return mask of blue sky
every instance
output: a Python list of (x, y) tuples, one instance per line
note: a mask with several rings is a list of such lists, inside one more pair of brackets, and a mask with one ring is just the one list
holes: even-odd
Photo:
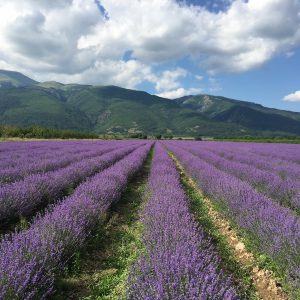
[[(203, 93), (215, 95), (219, 95), (235, 99), (254, 102), (261, 104), (268, 107), (272, 107), (287, 110), (300, 111), (300, 102), (292, 102), (282, 101), (283, 97), (297, 90), (300, 90), (300, 49), (294, 49), (292, 56), (289, 57), (285, 54), (279, 55), (267, 62), (263, 66), (241, 73), (232, 73), (218, 74), (214, 76), (207, 74), (205, 70), (200, 68), (194, 63), (188, 59), (179, 60), (157, 68), (161, 70), (166, 68), (179, 67), (189, 70), (190, 74), (181, 81), (186, 88), (198, 87), (203, 88)], [(152, 84), (142, 84), (138, 87), (151, 93), (156, 93)], [(201, 81), (197, 80), (194, 75), (200, 75), (204, 77)]]
[[(201, 86), (204, 93), (223, 96), (232, 98), (259, 103), (265, 106), (294, 111), (300, 111), (300, 101), (292, 101), (294, 102), (283, 101), (284, 97), (292, 92), (300, 89), (300, 47), (294, 47), (289, 51), (276, 56), (260, 67), (242, 73), (220, 74), (212, 76), (192, 61), (188, 59), (183, 59), (172, 62), (170, 66), (174, 67), (178, 66), (188, 70), (192, 73), (182, 81), (186, 88), (191, 88), (195, 86)], [(227, 10), (230, 5), (230, 1), (214, 0), (187, 0), (186, 3), (205, 8), (212, 12), (217, 13)], [(155, 90), (148, 85), (141, 85), (140, 88), (147, 90), (151, 93), (155, 93)], [(198, 74), (204, 77), (200, 82), (193, 76)]]
[(0, 5), (0, 68), (19, 71), (39, 81), (54, 80), (66, 83), (74, 82), (101, 85), (113, 85), (142, 90), (171, 99), (186, 95), (203, 93), (223, 96), (260, 103), (266, 106), (289, 110), (300, 111), (300, 0), (119, 0), (64, 0), (60, 1), (10, 0), (1, 0)]
[(185, 2), (188, 4), (189, 4), (202, 7), (212, 12), (218, 13), (218, 12), (227, 10), (230, 5), (230, 3), (233, 1), (229, 0), (188, 0), (180, 1), (180, 0), (176, 2)]

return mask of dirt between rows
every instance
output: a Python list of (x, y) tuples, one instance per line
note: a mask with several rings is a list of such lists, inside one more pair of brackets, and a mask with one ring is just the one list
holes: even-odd
[(172, 154), (172, 156), (176, 163), (181, 175), (185, 176), (189, 184), (193, 189), (197, 191), (202, 198), (204, 203), (207, 207), (209, 216), (219, 231), (226, 239), (230, 248), (236, 259), (242, 266), (246, 266), (251, 268), (251, 277), (256, 290), (257, 295), (260, 299), (265, 300), (285, 300), (290, 298), (286, 295), (283, 291), (279, 285), (274, 278), (274, 273), (268, 270), (263, 269), (258, 266), (252, 253), (247, 250), (244, 243), (240, 240), (236, 232), (232, 228), (227, 220), (226, 220), (214, 209), (210, 199), (204, 197), (203, 193), (199, 188), (196, 182), (192, 178), (188, 176), (183, 167), (176, 158)]

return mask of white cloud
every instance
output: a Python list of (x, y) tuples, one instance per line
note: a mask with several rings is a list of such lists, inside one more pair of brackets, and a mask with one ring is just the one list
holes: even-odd
[(149, 76), (147, 79), (153, 83), (155, 84), (155, 88), (157, 92), (171, 90), (177, 88), (181, 86), (180, 79), (180, 78), (185, 77), (188, 73), (185, 69), (179, 68), (177, 68), (173, 70), (168, 70), (164, 71), (160, 74), (154, 75)]
[[(182, 87), (181, 81), (186, 75), (185, 70), (174, 67), (161, 73), (154, 72), (154, 66), (188, 57), (194, 62), (212, 74), (220, 72), (244, 72), (262, 65), (276, 55), (290, 53), (300, 44), (300, 0), (294, 0), (225, 0), (227, 9), (217, 14), (196, 6), (186, 5), (183, 0), (180, 4), (174, 0), (97, 0), (98, 8), (94, 0), (21, 0), (0, 0), (0, 65), (24, 72), (36, 78), (49, 79), (56, 78), (67, 81), (120, 84), (129, 87), (133, 87), (144, 81), (153, 82), (158, 93), (177, 91)], [(123, 63), (122, 58), (126, 51), (132, 51), (132, 60)], [(100, 13), (99, 5), (103, 6), (109, 18)]]
[(293, 102), (300, 102), (300, 91), (297, 91), (288, 95), (283, 98), (284, 101)]
[(175, 90), (168, 91), (161, 93), (160, 93), (156, 95), (164, 98), (173, 99), (174, 99), (182, 97), (188, 95), (192, 95), (199, 94), (203, 92), (203, 89), (199, 88), (184, 89), (182, 87)]
[(204, 90), (201, 88), (192, 88), (186, 89), (181, 85), (180, 79), (185, 77), (188, 75), (188, 71), (184, 69), (180, 68), (176, 68), (176, 69), (164, 71), (158, 75), (150, 74), (147, 78), (147, 80), (155, 84), (155, 89), (158, 96), (170, 99), (173, 99), (188, 95), (197, 94), (201, 93)]
[(204, 78), (205, 77), (201, 75), (197, 75), (194, 77), (198, 80), (203, 80)]
[(139, 84), (143, 82), (147, 78), (152, 76), (151, 69), (147, 66), (139, 62), (134, 60), (130, 60), (126, 62), (121, 60), (117, 61), (113, 60), (105, 60), (96, 62), (93, 68), (90, 68), (81, 73), (71, 75), (69, 74), (48, 74), (44, 76), (41, 73), (38, 77), (43, 80), (47, 80), (48, 77), (64, 83), (79, 82), (87, 84), (102, 85), (116, 85), (128, 88), (135, 88)]

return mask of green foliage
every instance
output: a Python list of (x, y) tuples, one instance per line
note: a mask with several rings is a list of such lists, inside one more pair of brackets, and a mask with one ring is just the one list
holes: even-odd
[(37, 126), (27, 127), (29, 128), (22, 128), (14, 126), (4, 125), (0, 125), (0, 137), (4, 138), (13, 137), (26, 138), (49, 139), (55, 138), (66, 139), (82, 139), (86, 138), (90, 139), (94, 139), (98, 138), (96, 134), (92, 133), (86, 133), (78, 131), (70, 130), (63, 130), (51, 128), (45, 128)]
[(18, 231), (27, 230), (30, 226), (30, 222), (24, 217), (20, 217), (20, 220), (18, 224), (16, 225), (15, 230)]
[(128, 137), (128, 138), (133, 139), (146, 139), (148, 138), (147, 135), (146, 135), (142, 133), (132, 133), (134, 134), (130, 134)]
[(164, 135), (163, 138), (166, 139), (172, 139), (175, 137), (172, 135)]

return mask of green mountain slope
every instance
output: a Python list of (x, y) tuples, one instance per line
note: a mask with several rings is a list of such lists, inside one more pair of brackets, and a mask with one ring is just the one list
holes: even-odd
[[(0, 124), (23, 126), (39, 125), (41, 126), (95, 132), (101, 134), (116, 134), (127, 135), (131, 133), (135, 133), (195, 136), (201, 135), (212, 136), (252, 134), (300, 135), (300, 113), (290, 112), (267, 108), (254, 103), (239, 101), (222, 97), (218, 97), (205, 95), (189, 96), (174, 100), (170, 100), (149, 94), (145, 92), (126, 89), (114, 86), (97, 86), (73, 84), (63, 84), (53, 81), (38, 83), (19, 73), (13, 72), (8, 72), (11, 84), (0, 86)], [(0, 78), (4, 78), (7, 71), (0, 71)]]
[(181, 107), (193, 109), (195, 111), (205, 114), (212, 120), (225, 122), (242, 126), (258, 133), (261, 132), (272, 134), (291, 134), (300, 135), (300, 113), (270, 108), (267, 108), (259, 104), (243, 101), (235, 100), (219, 96), (203, 95), (198, 95), (196, 96), (187, 96), (175, 100)]
[(278, 132), (290, 132), (295, 134), (299, 134), (300, 130), (300, 122), (290, 118), (280, 115), (272, 113), (267, 113), (244, 106), (234, 106), (229, 109), (220, 113), (213, 118), (215, 120), (232, 123), (238, 124), (250, 128), (254, 128), (257, 130), (266, 130)]
[(222, 135), (228, 127), (236, 133), (242, 130), (240, 126), (237, 127), (232, 125), (224, 124), (224, 128), (220, 128), (219, 122), (211, 120), (204, 115), (193, 111), (187, 108), (181, 108), (176, 102), (148, 94), (148, 93), (120, 88), (113, 86), (106, 86), (102, 87), (89, 87), (69, 94), (67, 103), (83, 111), (93, 124), (95, 131), (100, 133), (117, 134), (124, 134), (141, 132), (150, 134), (153, 133), (195, 135), (217, 132)]
[(51, 127), (65, 129), (83, 130), (87, 131), (91, 129), (91, 124), (89, 119), (80, 111), (73, 107), (66, 104), (50, 91), (32, 86), (34, 87), (28, 87), (5, 89), (0, 89), (0, 124), (16, 125), (22, 127), (22, 126), (39, 125), (45, 127)]
[(21, 73), (17, 72), (4, 70), (0, 70), (0, 88), (22, 87), (33, 85), (37, 83), (37, 82), (26, 76)]

